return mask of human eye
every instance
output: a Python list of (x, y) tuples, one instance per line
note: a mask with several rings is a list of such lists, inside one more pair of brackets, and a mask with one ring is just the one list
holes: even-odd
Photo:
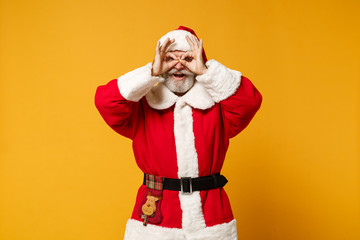
[(171, 57), (168, 57), (167, 56), (166, 61), (172, 61), (175, 60)]
[(185, 57), (185, 61), (190, 62), (194, 59), (191, 57)]

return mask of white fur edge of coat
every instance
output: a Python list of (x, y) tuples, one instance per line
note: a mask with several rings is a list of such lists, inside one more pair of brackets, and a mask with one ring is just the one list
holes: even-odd
[(235, 70), (231, 70), (215, 60), (213, 59), (206, 62), (207, 70), (205, 74), (196, 76), (196, 80), (200, 82), (206, 88), (208, 92), (216, 103), (217, 103), (229, 97), (234, 94), (240, 85), (241, 81), (241, 72)]
[(145, 64), (145, 66), (138, 68), (123, 75), (118, 78), (118, 87), (121, 94), (126, 100), (137, 102), (150, 91), (151, 88), (156, 84), (165, 80), (161, 77), (151, 75), (152, 63)]
[(168, 228), (155, 225), (149, 224), (145, 227), (142, 222), (130, 218), (127, 222), (124, 240), (140, 240), (138, 239), (147, 240), (238, 240), (237, 233), (236, 220), (234, 219), (230, 222), (207, 227), (195, 232), (187, 233), (182, 229), (176, 228)]
[[(176, 149), (178, 170), (178, 178), (185, 177), (190, 177), (194, 178), (199, 177), (199, 172), (198, 157), (195, 145), (195, 138), (193, 130), (193, 123), (192, 108), (181, 99), (175, 104), (174, 113), (174, 132)], [(196, 191), (189, 195), (183, 195), (180, 191), (179, 194), (180, 205), (182, 210), (182, 228), (187, 232), (193, 232), (206, 227), (205, 221), (203, 213), (201, 199), (199, 191)]]

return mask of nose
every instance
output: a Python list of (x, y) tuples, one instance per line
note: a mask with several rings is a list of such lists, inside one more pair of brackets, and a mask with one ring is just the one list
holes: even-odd
[(185, 68), (179, 61), (174, 67), (175, 69), (180, 70), (184, 69)]

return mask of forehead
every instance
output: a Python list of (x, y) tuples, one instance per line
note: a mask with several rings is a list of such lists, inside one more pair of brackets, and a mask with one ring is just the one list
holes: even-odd
[(186, 51), (176, 50), (175, 51), (171, 51), (171, 54), (172, 52), (175, 56), (179, 57), (183, 55), (185, 52), (186, 54)]

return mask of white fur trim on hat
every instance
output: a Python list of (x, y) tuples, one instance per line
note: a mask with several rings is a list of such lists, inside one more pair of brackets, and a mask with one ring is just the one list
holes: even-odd
[[(183, 30), (174, 30), (172, 31), (171, 31), (166, 34), (159, 40), (161, 45), (162, 45), (169, 36), (170, 39), (175, 39), (175, 42), (172, 44), (170, 46), (167, 50), (167, 52), (170, 51), (180, 50), (183, 51), (189, 51), (192, 49), (191, 48), (186, 39), (185, 36), (189, 36), (192, 39), (191, 37), (194, 36), (194, 35), (187, 31)], [(196, 40), (198, 43), (197, 37)]]

